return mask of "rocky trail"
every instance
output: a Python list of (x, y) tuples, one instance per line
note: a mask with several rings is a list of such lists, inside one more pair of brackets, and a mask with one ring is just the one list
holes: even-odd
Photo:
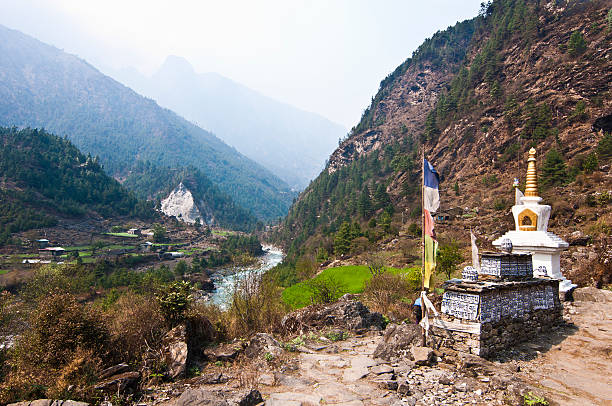
[[(526, 395), (531, 400), (544, 396), (551, 405), (612, 405), (612, 317), (612, 292), (588, 288), (581, 289), (573, 303), (565, 303), (565, 324), (545, 333), (537, 339), (520, 345), (490, 361), (471, 355), (447, 351), (434, 351), (417, 345), (415, 325), (389, 326), (384, 334), (374, 328), (350, 330), (345, 324), (344, 331), (350, 331), (347, 338), (343, 330), (311, 331), (283, 344), (266, 334), (259, 333), (241, 353), (229, 355), (235, 361), (210, 363), (203, 369), (200, 376), (150, 389), (142, 403), (172, 406), (203, 405), (324, 405), (524, 405)], [(370, 316), (361, 314), (364, 320)]]

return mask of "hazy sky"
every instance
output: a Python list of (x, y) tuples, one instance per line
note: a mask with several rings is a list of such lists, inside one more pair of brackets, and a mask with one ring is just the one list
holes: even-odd
[(411, 54), (425, 38), (448, 26), (477, 14), (481, 0), (264, 0), (260, 1), (198, 0), (0, 0), (0, 24), (16, 29), (85, 59), (104, 72), (125, 67), (133, 67), (148, 75), (159, 67), (167, 55), (179, 55), (189, 60), (198, 72), (217, 72), (272, 97), (309, 111), (317, 112), (349, 128), (356, 124), (382, 79)]

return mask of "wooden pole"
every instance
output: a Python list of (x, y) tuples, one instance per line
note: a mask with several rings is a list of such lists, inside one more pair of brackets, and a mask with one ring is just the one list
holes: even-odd
[(422, 146), (421, 166), (422, 170), (422, 174), (421, 178), (422, 182), (421, 188), (422, 220), (422, 279), (421, 290), (424, 290), (425, 266), (425, 215), (424, 210), (425, 212), (424, 205), (424, 167), (425, 163), (424, 154), (424, 143)]
[[(424, 197), (424, 169), (425, 162), (424, 155), (424, 149), (425, 147), (423, 143), (422, 148), (421, 164), (422, 172), (421, 198), (422, 208), (422, 286), (421, 293), (425, 290), (424, 284), (425, 272), (425, 220)], [(420, 297), (421, 311), (421, 320), (425, 317), (426, 308), (422, 296)], [(422, 346), (425, 347), (426, 345), (426, 335), (427, 333), (422, 326), (423, 331), (422, 334)]]

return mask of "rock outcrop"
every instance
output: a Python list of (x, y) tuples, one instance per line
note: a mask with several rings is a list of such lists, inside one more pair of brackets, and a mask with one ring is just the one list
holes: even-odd
[(312, 330), (319, 330), (323, 328), (332, 327), (344, 329), (350, 331), (357, 331), (370, 329), (381, 330), (384, 328), (385, 324), (383, 317), (380, 313), (372, 312), (360, 302), (355, 300), (352, 295), (345, 295), (340, 300), (335, 303), (326, 305), (313, 305), (293, 312), (286, 315), (282, 320), (281, 325), (284, 332), (291, 333), (302, 333)]
[(180, 220), (191, 224), (195, 223), (197, 218), (200, 218), (200, 221), (204, 222), (205, 220), (197, 204), (191, 191), (181, 182), (166, 198), (161, 201), (161, 211), (166, 215), (175, 217)]
[(423, 340), (422, 329), (419, 325), (413, 324), (389, 324), (385, 330), (383, 341), (377, 347), (373, 355), (376, 358), (380, 358), (389, 361), (393, 359), (412, 358), (410, 350), (412, 346), (417, 346), (421, 345)]
[(195, 388), (193, 389), (188, 389), (177, 398), (161, 405), (167, 406), (193, 406), (197, 405), (208, 406), (254, 406), (264, 402), (260, 392), (256, 389), (239, 392), (233, 392), (218, 390), (209, 390), (202, 388)]
[(38, 399), (38, 400), (18, 402), (9, 404), (6, 406), (89, 406), (89, 403), (70, 400), (60, 400), (42, 399)]
[(189, 352), (188, 344), (187, 329), (185, 325), (178, 325), (170, 331), (167, 334), (164, 338), (165, 360), (168, 370), (168, 375), (170, 379), (175, 379), (184, 377), (186, 372)]

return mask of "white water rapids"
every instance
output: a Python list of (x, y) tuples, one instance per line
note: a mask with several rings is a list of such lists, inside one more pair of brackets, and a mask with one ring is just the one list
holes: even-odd
[(210, 276), (214, 283), (216, 288), (210, 296), (210, 301), (223, 309), (227, 308), (234, 289), (239, 283), (250, 275), (260, 275), (277, 265), (283, 260), (284, 256), (283, 252), (279, 248), (272, 246), (263, 246), (264, 254), (260, 261), (259, 265), (255, 267), (241, 268), (237, 270), (234, 268), (226, 268), (217, 270)]

